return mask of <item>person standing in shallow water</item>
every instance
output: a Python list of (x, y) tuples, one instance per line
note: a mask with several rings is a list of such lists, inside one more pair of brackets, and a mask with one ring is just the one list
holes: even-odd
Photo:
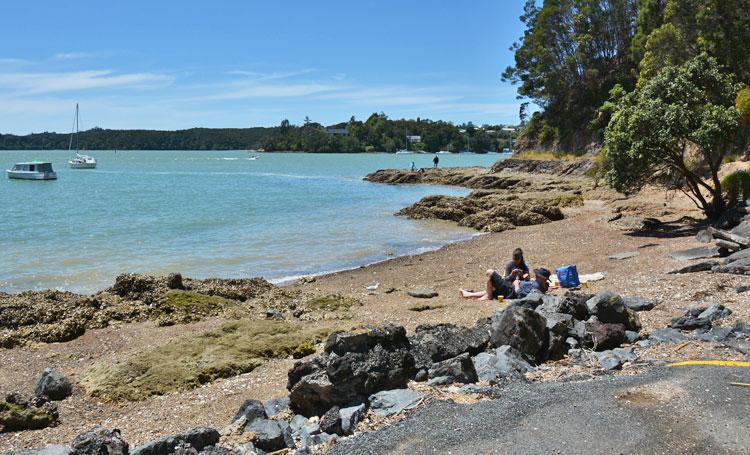
[(433, 159), (434, 168), (437, 168), (438, 166), (439, 161), (439, 157), (437, 156), (436, 155)]

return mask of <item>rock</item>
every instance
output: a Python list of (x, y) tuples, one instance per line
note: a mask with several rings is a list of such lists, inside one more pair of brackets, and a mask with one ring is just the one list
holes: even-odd
[(627, 340), (625, 333), (625, 326), (621, 324), (615, 324), (605, 323), (591, 319), (586, 325), (587, 332), (591, 335), (594, 345), (594, 349), (598, 351), (603, 351), (618, 347)]
[(549, 332), (561, 335), (565, 334), (574, 327), (575, 323), (573, 316), (565, 313), (554, 313), (545, 315), (546, 321), (546, 326)]
[[(736, 293), (738, 293), (738, 294), (750, 291), (750, 285), (741, 285), (736, 288)], [(750, 249), (746, 250), (749, 251), (750, 251)]]
[(284, 317), (283, 313), (277, 310), (273, 309), (268, 309), (265, 311), (265, 315), (266, 319), (278, 320), (282, 320), (285, 318)]
[(282, 397), (268, 400), (264, 403), (264, 407), (267, 417), (272, 417), (280, 413), (289, 409), (289, 403), (290, 401), (288, 396), (284, 396), (286, 397)]
[(428, 380), (428, 369), (426, 368), (422, 368), (416, 373), (414, 377), (414, 381), (419, 382), (424, 382)]
[(182, 279), (182, 275), (179, 273), (172, 273), (167, 276), (166, 284), (169, 289), (184, 290), (184, 287)]
[(292, 431), (293, 432), (297, 432), (304, 426), (308, 424), (309, 424), (309, 420), (305, 417), (301, 415), (297, 414), (291, 419), (290, 423), (290, 427)]
[(450, 383), (458, 382), (464, 384), (477, 382), (478, 379), (476, 370), (469, 354), (465, 353), (456, 357), (433, 364), (428, 373), (430, 379), (441, 377), (445, 377), (449, 379)]
[(620, 324), (624, 325), (626, 330), (640, 331), (641, 327), (641, 323), (637, 314), (626, 306), (622, 297), (617, 294), (610, 291), (602, 291), (588, 301), (587, 304), (590, 314), (596, 316), (600, 322), (608, 324)]
[(72, 450), (68, 447), (61, 445), (49, 445), (43, 448), (34, 449), (18, 450), (12, 450), (8, 452), (3, 452), (2, 455), (70, 455)]
[(750, 258), (750, 248), (748, 249), (744, 249), (733, 253), (728, 256), (724, 259), (725, 264), (729, 264), (737, 261), (746, 259)]
[(692, 248), (690, 249), (677, 251), (670, 254), (671, 257), (677, 260), (684, 260), (707, 259), (712, 258), (719, 257), (719, 247), (699, 247), (697, 248)]
[(482, 386), (475, 384), (467, 384), (460, 387), (456, 386), (451, 386), (446, 390), (451, 393), (472, 394), (476, 394), (490, 397), (497, 398), (502, 394), (498, 388), (490, 386)]
[(322, 417), (319, 424), (320, 430), (323, 432), (331, 434), (343, 434), (341, 423), (340, 409), (338, 406), (334, 406), (325, 413)]
[(71, 395), (73, 387), (71, 382), (64, 376), (50, 368), (46, 368), (36, 382), (35, 395), (40, 396), (45, 396), (51, 400), (63, 400)]
[(261, 450), (256, 448), (252, 442), (248, 442), (241, 445), (235, 450), (238, 455), (265, 455), (265, 452)]
[(499, 379), (507, 377), (520, 378), (527, 372), (531, 371), (535, 368), (527, 362), (522, 356), (520, 352), (510, 346), (506, 345), (498, 348), (477, 354), (472, 360), (479, 379), (490, 383), (491, 384), (497, 383)]
[(290, 406), (293, 411), (309, 416), (322, 414), (332, 407), (346, 405), (353, 402), (364, 402), (372, 394), (382, 390), (405, 387), (416, 371), (408, 339), (403, 328), (386, 323), (383, 327), (360, 329), (346, 333), (334, 333), (328, 339), (324, 354), (307, 361), (297, 362), (288, 373), (289, 380), (287, 387), (290, 391)]
[(727, 327), (723, 327), (713, 326), (708, 331), (701, 333), (696, 334), (695, 337), (696, 340), (705, 341), (709, 341), (718, 342), (725, 341), (732, 338), (733, 332), (732, 328)]
[(59, 422), (59, 417), (57, 407), (43, 396), (36, 396), (29, 399), (17, 393), (11, 393), (6, 395), (5, 400), (0, 402), (0, 427), (5, 431), (35, 430), (44, 428), (55, 425)]
[(711, 304), (703, 311), (698, 315), (698, 319), (707, 319), (711, 321), (715, 321), (723, 318), (732, 314), (732, 310), (723, 306), (719, 304)]
[(544, 349), (546, 345), (546, 318), (532, 310), (511, 305), (507, 307), (498, 321), (493, 321), (491, 326), (490, 339), (491, 345), (496, 347), (508, 345), (529, 356), (536, 362), (541, 362), (544, 357)]
[(604, 357), (599, 359), (600, 365), (604, 370), (613, 370), (622, 368), (622, 361), (618, 358), (613, 356)]
[(706, 244), (712, 242), (713, 238), (712, 234), (709, 233), (707, 229), (701, 229), (696, 235), (695, 237), (698, 242)]
[(220, 436), (219, 432), (213, 428), (203, 427), (197, 427), (186, 432), (164, 437), (141, 446), (130, 452), (131, 455), (169, 455), (173, 453), (176, 447), (180, 444), (186, 445), (198, 451), (200, 451), (209, 446), (213, 446), (219, 442)]
[(693, 273), (707, 271), (711, 271), (713, 267), (720, 265), (719, 261), (712, 260), (710, 261), (706, 261), (693, 264), (684, 267), (668, 272), (668, 274), (680, 274)]
[(565, 341), (568, 345), (569, 347), (569, 349), (576, 349), (579, 347), (579, 343), (578, 340), (572, 337), (568, 337)]
[(128, 455), (129, 451), (129, 444), (122, 439), (119, 429), (109, 429), (99, 426), (97, 426), (85, 433), (78, 435), (74, 440), (71, 446), (71, 455)]
[(625, 336), (627, 340), (628, 343), (633, 344), (639, 340), (640, 336), (638, 332), (626, 330), (625, 332)]
[(686, 341), (688, 339), (680, 331), (672, 328), (660, 328), (662, 329), (657, 329), (651, 332), (649, 336), (649, 341), (653, 342), (662, 343), (678, 343)]
[(653, 309), (659, 302), (658, 301), (650, 300), (644, 298), (638, 297), (623, 297), (623, 303), (630, 309), (634, 311), (649, 311)]
[(474, 355), (484, 350), (489, 340), (489, 332), (486, 327), (478, 327), (472, 329), (451, 324), (437, 324), (435, 325), (421, 325), (417, 327), (413, 336), (409, 337), (412, 353), (415, 360), (415, 365), (417, 369), (428, 368), (434, 363), (442, 361), (466, 353)]
[(448, 376), (440, 376), (428, 380), (427, 385), (434, 387), (452, 384), (454, 383), (454, 379)]
[(637, 346), (642, 349), (645, 349), (651, 346), (652, 344), (653, 343), (649, 340), (647, 339), (645, 340), (641, 340), (637, 342), (636, 343)]
[(360, 404), (360, 405), (343, 408), (339, 411), (341, 422), (342, 435), (349, 435), (353, 434), (356, 428), (357, 424), (361, 421), (365, 414), (366, 408), (365, 404)]
[(388, 390), (379, 392), (369, 397), (370, 408), (377, 416), (384, 417), (394, 415), (414, 408), (420, 404), (424, 398), (425, 394), (407, 389), (396, 389), (394, 390)]
[(246, 424), (252, 423), (255, 419), (266, 419), (269, 417), (267, 413), (265, 405), (260, 400), (249, 399), (244, 401), (232, 419), (233, 422), (242, 417), (246, 417)]
[(294, 442), (289, 424), (282, 421), (263, 419), (257, 419), (245, 427), (245, 432), (251, 432), (255, 434), (254, 443), (255, 446), (265, 451), (276, 451), (281, 449), (294, 447)]
[(631, 258), (639, 256), (641, 254), (638, 252), (623, 252), (619, 253), (616, 253), (612, 255), (608, 256), (610, 260), (622, 260)]
[(421, 287), (423, 288), (417, 288), (406, 291), (408, 295), (415, 298), (422, 298), (427, 299), (436, 297), (439, 295), (438, 292), (431, 288)]
[[(221, 447), (213, 446), (209, 446), (198, 452), (198, 455), (238, 455), (236, 451), (231, 450)], [(192, 448), (188, 450), (195, 451)], [(177, 451), (174, 455), (178, 455)]]
[(550, 332), (548, 335), (548, 339), (546, 351), (546, 360), (551, 361), (562, 359), (568, 351), (569, 347), (565, 340), (567, 338), (566, 334), (559, 334)]
[(579, 320), (586, 320), (589, 316), (588, 306), (585, 303), (594, 295), (588, 294), (581, 294), (567, 291), (560, 302), (556, 312), (568, 314)]
[(316, 435), (321, 433), (320, 426), (314, 423), (306, 425), (299, 430), (299, 436), (301, 444), (304, 447), (315, 445), (312, 436)]
[(670, 324), (671, 328), (682, 330), (693, 330), (697, 329), (702, 330), (708, 330), (712, 324), (710, 320), (703, 318), (699, 318), (695, 316), (689, 314), (677, 318), (673, 318)]

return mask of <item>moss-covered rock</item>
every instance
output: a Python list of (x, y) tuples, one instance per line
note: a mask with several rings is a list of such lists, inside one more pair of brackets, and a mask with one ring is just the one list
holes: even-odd
[(4, 401), (0, 401), (0, 431), (17, 431), (42, 429), (57, 424), (59, 417), (56, 406), (42, 397), (35, 397), (28, 399), (18, 394), (13, 393), (7, 395)]
[(159, 347), (139, 352), (124, 361), (113, 364), (106, 363), (98, 364), (86, 371), (82, 382), (83, 388), (92, 395), (109, 400), (139, 400), (154, 395), (160, 395), (170, 392), (188, 390), (213, 380), (250, 372), (268, 359), (288, 357), (294, 355), (306, 355), (314, 351), (313, 345), (324, 339), (334, 328), (309, 329), (284, 321), (256, 320), (241, 320), (204, 333), (179, 338)]

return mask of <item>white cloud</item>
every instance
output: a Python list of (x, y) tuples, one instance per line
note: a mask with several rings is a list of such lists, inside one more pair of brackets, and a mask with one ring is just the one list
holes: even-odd
[(286, 79), (309, 74), (314, 72), (317, 70), (310, 68), (304, 69), (291, 71), (266, 73), (249, 70), (236, 70), (225, 72), (229, 75), (236, 75), (249, 77), (257, 81), (275, 80)]
[(56, 60), (72, 60), (83, 59), (96, 58), (100, 54), (85, 52), (73, 52), (69, 53), (59, 53), (52, 57)]
[(110, 70), (91, 70), (86, 71), (51, 73), (0, 73), (0, 91), (10, 91), (15, 95), (27, 95), (84, 90), (112, 87), (144, 87), (149, 85), (170, 83), (173, 79), (168, 75), (149, 73), (129, 73), (117, 74)]

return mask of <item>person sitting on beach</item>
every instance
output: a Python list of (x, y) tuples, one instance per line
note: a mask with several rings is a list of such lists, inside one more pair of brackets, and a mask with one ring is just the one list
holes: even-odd
[(511, 282), (501, 277), (496, 271), (491, 269), (487, 271), (488, 280), (486, 290), (479, 292), (473, 292), (461, 289), (460, 294), (463, 298), (479, 300), (485, 300), (496, 299), (501, 296), (510, 299), (519, 299), (525, 297), (534, 290), (538, 290), (545, 294), (549, 288), (549, 280), (551, 273), (548, 269), (544, 268), (534, 269), (535, 281), (522, 281), (518, 278)]
[(517, 279), (523, 281), (527, 281), (530, 279), (529, 268), (524, 259), (522, 248), (516, 248), (512, 254), (512, 260), (506, 264), (503, 279), (513, 282)]

